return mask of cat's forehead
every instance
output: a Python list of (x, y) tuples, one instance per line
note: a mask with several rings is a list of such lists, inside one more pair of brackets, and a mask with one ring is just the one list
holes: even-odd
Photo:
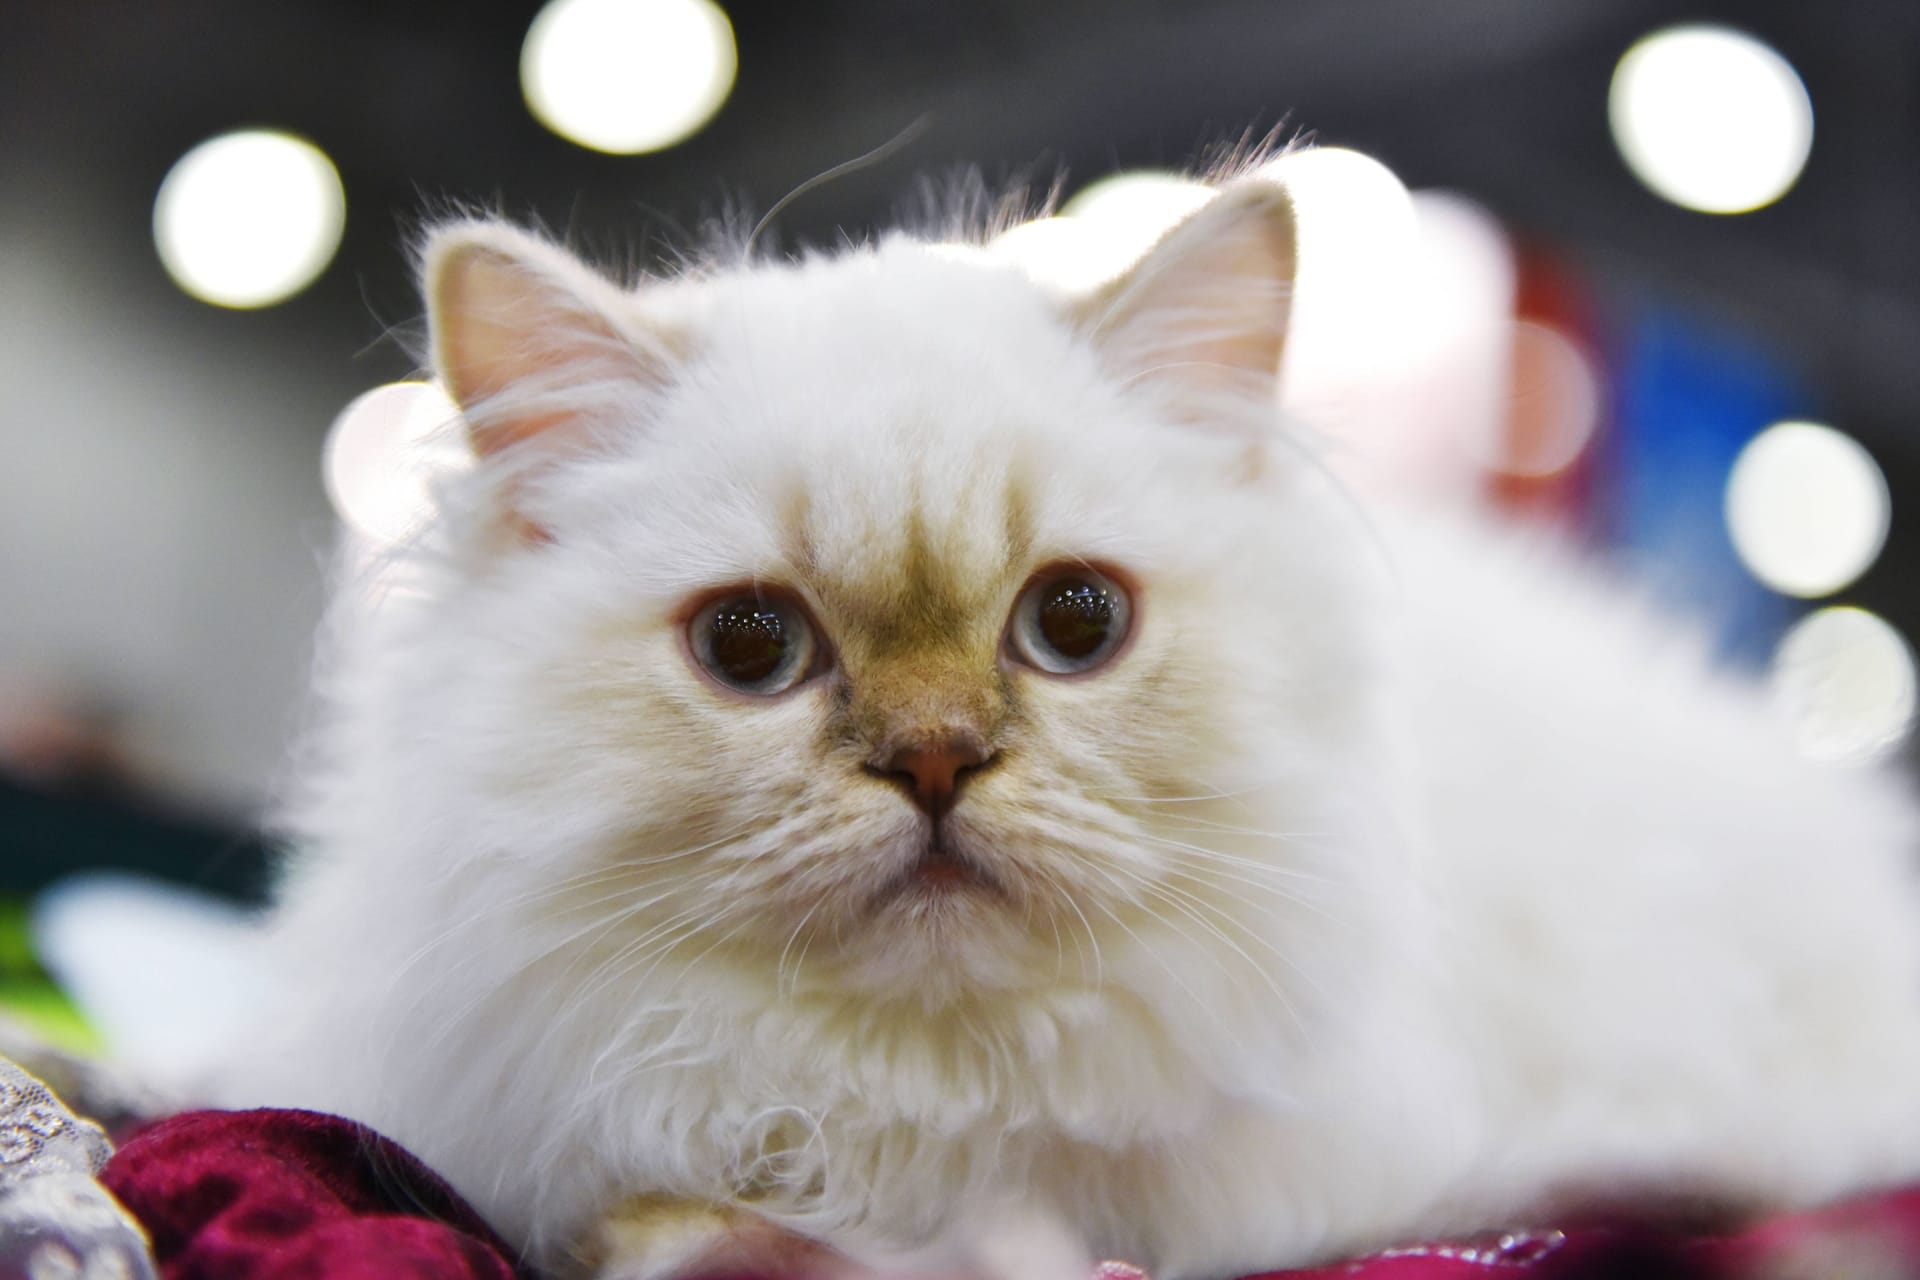
[(899, 370), (921, 378), (984, 364), (1017, 364), (1065, 347), (1071, 340), (1058, 305), (1022, 272), (981, 252), (898, 240), (864, 252), (771, 267), (757, 267), (690, 283), (672, 294), (676, 321), (690, 331), (690, 345), (729, 367), (751, 362), (759, 377), (797, 386), (838, 379), (849, 373), (872, 377)]
[(1022, 575), (1042, 535), (1049, 476), (1068, 464), (1072, 440), (1086, 415), (1084, 357), (1047, 299), (1017, 274), (909, 245), (850, 260), (816, 264), (767, 279), (746, 279), (707, 314), (717, 397), (722, 398), (729, 451), (770, 489), (763, 509), (776, 522), (785, 557), (833, 607), (860, 615), (939, 627), (999, 601), (1010, 575)]
[(780, 529), (786, 558), (828, 610), (860, 628), (866, 642), (879, 649), (914, 648), (964, 641), (998, 614), (1004, 596), (1024, 575), (1036, 541), (1033, 475), (1017, 456), (982, 450), (970, 456), (947, 454), (939, 467), (898, 439), (838, 466), (805, 466), (794, 474)]
[(910, 246), (728, 282), (704, 297), (697, 325), (705, 355), (665, 427), (655, 511), (665, 526), (702, 529), (701, 577), (785, 578), (806, 589), (833, 618), (881, 649), (940, 641), (971, 644), (1002, 625), (1009, 601), (1036, 567), (1054, 559), (1110, 559), (1117, 544), (1142, 538), (1141, 487), (1154, 484), (1157, 450), (1137, 422), (1129, 432), (1115, 387), (1048, 297), (1015, 271)]

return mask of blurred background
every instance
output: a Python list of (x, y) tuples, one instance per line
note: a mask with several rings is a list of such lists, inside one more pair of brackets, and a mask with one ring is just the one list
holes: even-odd
[[(242, 907), (262, 900), (268, 845), (256, 832), (283, 777), (339, 509), (369, 546), (403, 532), (417, 507), (420, 427), (444, 416), (403, 340), (418, 327), (406, 245), (424, 217), (477, 206), (544, 225), (601, 262), (658, 262), (713, 215), (753, 218), (818, 174), (880, 148), (869, 164), (798, 193), (760, 238), (773, 254), (869, 234), (924, 206), (915, 180), (973, 171), (991, 188), (1058, 185), (1065, 216), (1009, 233), (1005, 251), (1066, 282), (1098, 280), (1198, 197), (1175, 174), (1221, 145), (1272, 133), (1322, 148), (1289, 157), (1304, 225), (1300, 317), (1286, 373), (1290, 408), (1356, 458), (1357, 482), (1474, 495), (1579, 538), (1707, 628), (1727, 660), (1768, 681), (1806, 752), (1840, 767), (1907, 753), (1920, 592), (1903, 568), (1920, 527), (1901, 517), (1920, 486), (1920, 7), (1907, 0), (1672, 4), (1647, 0), (616, 0), (507, 4), (87, 0), (8, 8), (0, 84), (0, 1006), (79, 1043), (90, 1033), (48, 981), (49, 964), (87, 1004), (87, 976), (62, 967), (63, 899), (39, 896), (79, 871), (138, 872)], [(184, 934), (233, 923), (200, 897), (180, 898)]]

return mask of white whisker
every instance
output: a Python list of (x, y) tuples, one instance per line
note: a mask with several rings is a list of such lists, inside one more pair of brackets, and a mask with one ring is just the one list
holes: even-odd
[[(815, 914), (826, 901), (826, 897), (819, 897), (804, 913), (787, 938), (775, 966), (776, 990), (783, 991), (785, 998), (792, 998), (798, 987), (799, 965), (795, 966), (793, 984), (785, 985), (784, 978), (786, 963), (795, 941), (799, 938)], [(804, 960), (805, 948), (801, 953), (801, 960)]]

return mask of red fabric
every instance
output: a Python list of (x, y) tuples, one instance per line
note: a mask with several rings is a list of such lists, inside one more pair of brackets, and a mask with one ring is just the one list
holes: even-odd
[(511, 1251), (445, 1183), (402, 1149), (361, 1126), (339, 1118), (306, 1112), (265, 1110), (248, 1112), (194, 1112), (168, 1119), (138, 1133), (113, 1156), (100, 1179), (147, 1230), (164, 1280), (516, 1280)]
[[(399, 1148), (363, 1127), (335, 1117), (288, 1111), (184, 1114), (139, 1133), (112, 1158), (102, 1180), (149, 1231), (165, 1280), (535, 1280), (511, 1265), (512, 1252), (441, 1180)], [(1265, 1273), (1255, 1280), (1759, 1280), (1788, 1276), (1840, 1280), (1920, 1275), (1920, 1186), (1802, 1214), (1778, 1216), (1732, 1235), (1690, 1237), (1630, 1226), (1571, 1228), (1448, 1244), (1417, 1245), (1322, 1269)], [(1128, 1266), (1107, 1265), (1095, 1280), (1145, 1280)]]

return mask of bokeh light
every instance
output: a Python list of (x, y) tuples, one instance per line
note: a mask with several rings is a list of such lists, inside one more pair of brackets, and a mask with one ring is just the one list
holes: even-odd
[(1055, 216), (1031, 220), (1011, 227), (996, 238), (988, 248), (992, 255), (1020, 266), (1032, 279), (1068, 294), (1086, 293), (1118, 275), (1132, 260), (1123, 252), (1117, 253), (1095, 232), (1089, 232), (1077, 218)]
[(1090, 184), (1063, 205), (1059, 214), (1017, 225), (999, 236), (989, 248), (997, 256), (1017, 263), (1035, 280), (1068, 293), (1087, 292), (1119, 275), (1146, 252), (1167, 231), (1212, 198), (1213, 190), (1204, 184), (1172, 173), (1130, 170)]
[(458, 408), (436, 384), (404, 381), (375, 388), (354, 399), (332, 423), (323, 453), (324, 486), (338, 515), (361, 537), (382, 548), (410, 535), (433, 510), (432, 484), (435, 477), (468, 461)]
[(1288, 341), (1282, 364), (1291, 393), (1304, 398), (1310, 420), (1332, 423), (1351, 409), (1354, 392), (1388, 372), (1406, 368), (1412, 344), (1421, 340), (1406, 307), (1407, 282), (1418, 264), (1419, 225), (1411, 195), (1391, 170), (1369, 156), (1342, 148), (1315, 148), (1283, 155), (1268, 170), (1289, 188), (1298, 225), (1299, 255)]
[[(1429, 191), (1412, 195), (1413, 231), (1406, 244), (1382, 246), (1395, 260), (1383, 271), (1360, 255), (1349, 255), (1345, 272), (1316, 271), (1314, 242), (1303, 246), (1305, 281), (1297, 293), (1281, 406), (1330, 441), (1329, 465), (1363, 492), (1446, 500), (1482, 492), (1487, 466), (1507, 453), (1503, 434), (1513, 398), (1511, 383), (1516, 266), (1505, 231), (1489, 210), (1456, 193)], [(1330, 307), (1349, 344), (1343, 353), (1318, 343), (1317, 320)], [(1378, 308), (1370, 328), (1361, 309), (1341, 305), (1354, 288), (1366, 290)], [(1303, 211), (1301, 215), (1337, 225), (1340, 209)], [(1392, 188), (1380, 187), (1377, 198), (1390, 210), (1400, 198)], [(1310, 362), (1296, 354), (1319, 344), (1321, 352)], [(1396, 218), (1388, 220), (1397, 239), (1400, 229)]]
[(725, 101), (735, 80), (737, 57), (732, 27), (725, 13), (709, 0), (551, 0), (532, 22), (522, 48), (520, 70), (523, 93), (535, 117), (560, 136), (590, 149), (621, 155), (660, 150), (688, 138), (707, 123)]
[(1916, 675), (1913, 653), (1895, 630), (1877, 615), (1855, 607), (1832, 607), (1813, 612), (1794, 625), (1780, 643), (1771, 668), (1772, 692), (1792, 725), (1800, 749), (1811, 758), (1834, 763), (1866, 762), (1883, 757), (1902, 743), (1912, 728), (1916, 706)]
[(326, 155), (308, 141), (281, 131), (249, 130), (221, 135), (196, 146), (171, 167), (158, 192), (153, 209), (153, 234), (161, 263), (184, 291), (205, 301), (230, 308), (257, 308), (285, 300), (315, 280), (335, 255), (344, 228), (345, 199), (338, 173)]
[(1867, 451), (1847, 435), (1820, 423), (1789, 421), (1769, 426), (1745, 446), (1733, 465), (1725, 492), (1725, 515), (1732, 542), (1743, 563), (1765, 585), (1784, 594), (1810, 598), (1833, 594), (1853, 582), (1872, 565), (1885, 543), (1890, 523), (1890, 496), (1884, 475)]
[(1591, 354), (1579, 343), (1557, 328), (1529, 320), (1513, 325), (1510, 360), (1511, 393), (1506, 413), (1496, 418), (1497, 436), (1488, 443), (1481, 463), (1489, 470), (1508, 476), (1539, 478), (1555, 475), (1575, 462), (1585, 450), (1599, 426), (1603, 399), (1601, 374)]
[(1116, 173), (1089, 184), (1064, 203), (1060, 214), (1105, 227), (1113, 238), (1139, 243), (1142, 251), (1166, 231), (1207, 202), (1214, 192), (1211, 186), (1172, 172), (1138, 170)]
[(1610, 88), (1609, 115), (1615, 141), (1625, 161), (1640, 180), (1661, 197), (1692, 210), (1719, 214), (1747, 212), (1777, 200), (1793, 186), (1806, 162), (1813, 138), (1813, 112), (1807, 92), (1794, 68), (1772, 48), (1743, 33), (1716, 26), (1696, 25), (1662, 30), (1640, 39), (1619, 61)]

